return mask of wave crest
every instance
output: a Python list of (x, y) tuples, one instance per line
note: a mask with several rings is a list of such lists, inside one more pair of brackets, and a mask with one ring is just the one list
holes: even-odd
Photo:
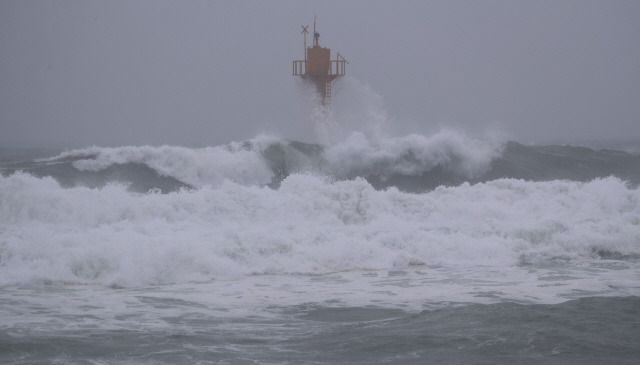
[(491, 161), (501, 155), (503, 143), (498, 141), (473, 139), (463, 135), (449, 131), (444, 131), (430, 137), (414, 134), (402, 137), (374, 140), (366, 138), (363, 133), (354, 133), (344, 142), (331, 146), (326, 149), (324, 156), (327, 161), (327, 172), (341, 176), (365, 176), (388, 177), (393, 175), (412, 176), (420, 176), (439, 166), (464, 178), (473, 178), (483, 173), (489, 169)]
[[(386, 182), (393, 177), (420, 177), (430, 173), (441, 175), (439, 180), (462, 180), (475, 178), (488, 170), (493, 160), (501, 156), (503, 143), (498, 141), (474, 139), (449, 131), (444, 131), (433, 136), (427, 137), (415, 134), (402, 137), (370, 138), (357, 131), (342, 142), (327, 146), (290, 141), (264, 135), (248, 141), (197, 149), (167, 146), (155, 147), (150, 146), (106, 148), (94, 147), (64, 152), (58, 156), (40, 161), (50, 163), (68, 163), (81, 174), (94, 174), (133, 165), (152, 170), (158, 177), (168, 177), (192, 187), (217, 186), (227, 180), (238, 184), (276, 187), (290, 174), (305, 171), (324, 175), (339, 179), (366, 178), (377, 187), (387, 187)], [(126, 179), (139, 180), (134, 171), (114, 171), (100, 175), (106, 180), (114, 176)], [(432, 188), (431, 184), (422, 187), (418, 181), (416, 190)], [(144, 187), (154, 184), (149, 182), (135, 184)], [(172, 184), (178, 189), (181, 184)], [(55, 176), (55, 172), (47, 171)]]

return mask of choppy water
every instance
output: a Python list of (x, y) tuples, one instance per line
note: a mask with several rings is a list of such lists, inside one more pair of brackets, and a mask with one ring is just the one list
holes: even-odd
[(636, 363), (640, 355), (640, 195), (640, 154), (565, 146), (525, 146), (518, 143), (471, 139), (451, 132), (428, 137), (416, 135), (372, 141), (359, 133), (333, 146), (314, 145), (268, 137), (209, 148), (149, 147), (92, 148), (52, 153), (44, 151), (2, 151), (0, 186), (0, 363), (167, 363), (355, 364), (472, 363)]

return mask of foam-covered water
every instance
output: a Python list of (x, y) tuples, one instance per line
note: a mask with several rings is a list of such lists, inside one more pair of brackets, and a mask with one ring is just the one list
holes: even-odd
[(259, 274), (325, 274), (338, 271), (367, 270), (401, 270), (421, 265), (467, 266), (514, 266), (533, 263), (540, 264), (561, 260), (578, 263), (600, 260), (602, 255), (640, 258), (640, 192), (614, 177), (587, 182), (555, 181), (539, 183), (508, 179), (454, 187), (441, 187), (423, 194), (402, 193), (396, 189), (376, 190), (363, 179), (336, 181), (308, 174), (293, 174), (283, 180), (279, 189), (226, 182), (214, 187), (180, 190), (166, 194), (128, 192), (125, 185), (113, 184), (97, 189), (83, 187), (63, 188), (52, 178), (38, 178), (22, 172), (0, 178), (2, 208), (0, 220), (4, 222), (0, 284), (11, 285), (41, 280), (70, 283), (116, 285), (141, 285), (217, 279)]
[[(640, 287), (640, 156), (632, 153), (564, 146), (529, 146), (492, 139), (475, 139), (449, 131), (431, 135), (373, 139), (359, 133), (333, 145), (308, 144), (271, 137), (200, 149), (166, 146), (94, 147), (36, 156), (3, 151), (0, 181), (0, 356), (3, 363), (81, 363), (86, 360), (101, 363), (352, 363), (476, 362), (521, 362), (596, 363), (611, 359), (624, 363), (640, 355), (640, 346), (624, 339), (637, 335)], [(598, 335), (603, 327), (610, 329), (611, 338)], [(584, 350), (595, 346), (608, 351)]]

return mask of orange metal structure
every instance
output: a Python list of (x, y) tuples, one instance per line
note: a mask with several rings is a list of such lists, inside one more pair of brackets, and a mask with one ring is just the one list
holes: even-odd
[(302, 26), (304, 36), (305, 60), (297, 60), (293, 61), (293, 76), (300, 76), (304, 79), (314, 84), (320, 96), (321, 103), (326, 106), (330, 105), (331, 95), (331, 84), (337, 77), (345, 75), (347, 60), (338, 53), (335, 60), (331, 60), (330, 49), (319, 46), (319, 33), (316, 32), (316, 23), (314, 17), (314, 38), (312, 47), (306, 47), (306, 36), (308, 27)]

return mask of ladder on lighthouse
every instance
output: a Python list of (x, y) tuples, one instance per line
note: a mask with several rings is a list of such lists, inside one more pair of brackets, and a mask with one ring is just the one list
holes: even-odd
[(324, 96), (325, 100), (324, 101), (326, 106), (330, 106), (331, 104), (331, 96), (332, 82), (326, 82), (325, 87), (325, 92)]

